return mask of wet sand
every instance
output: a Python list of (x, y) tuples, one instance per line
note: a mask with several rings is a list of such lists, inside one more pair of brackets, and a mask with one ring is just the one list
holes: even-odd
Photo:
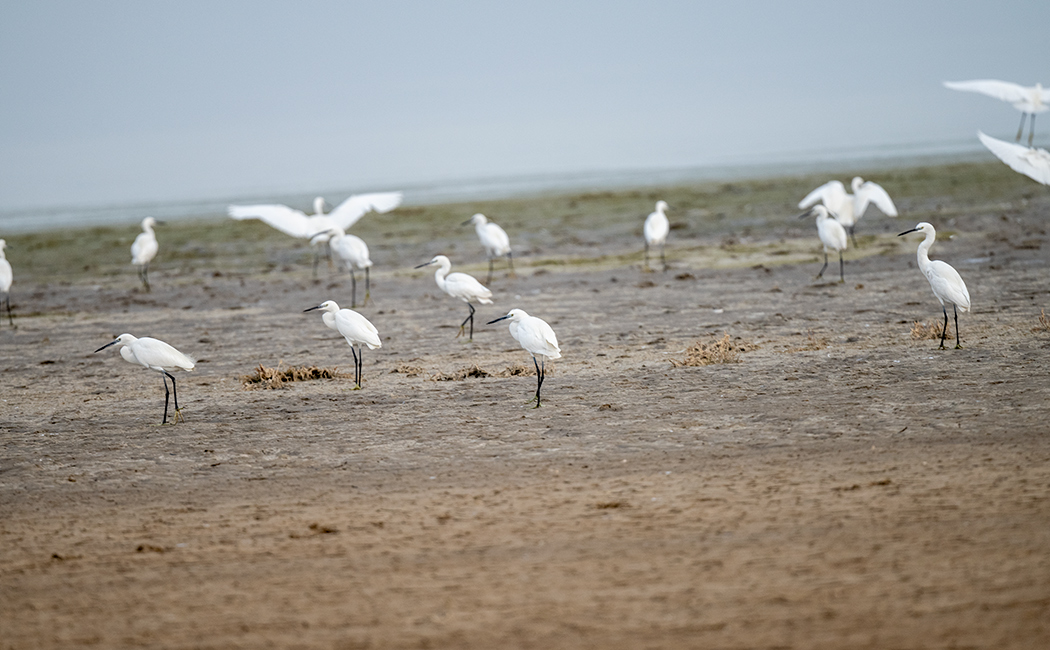
[[(896, 220), (870, 213), (858, 226), (861, 248), (847, 252), (846, 284), (812, 278), (821, 265), (814, 224), (795, 220), (793, 203), (823, 179), (800, 178), (404, 209), (354, 226), (373, 250), (372, 305), (358, 309), (380, 329), (384, 347), (364, 353), (364, 390), (354, 391), (348, 378), (293, 383), (280, 390), (248, 390), (240, 379), (258, 366), (318, 365), (352, 373), (351, 351), (308, 307), (331, 298), (349, 307), (350, 278), (325, 269), (313, 280), (308, 248), (257, 223), (173, 223), (157, 229), (161, 248), (146, 294), (125, 258), (136, 227), (10, 237), (17, 330), (0, 330), (0, 648), (165, 647), (1024, 648), (1050, 646), (1050, 331), (1039, 316), (1050, 304), (1050, 193), (998, 165), (963, 165), (876, 174), (905, 215)], [(483, 280), (487, 266), (472, 229), (457, 225), (478, 210), (504, 225), (517, 245), (518, 278), (499, 267), (492, 284), (496, 305), (479, 307), (473, 343), (454, 338), (467, 306), (438, 292), (430, 271), (410, 269), (440, 252)], [(939, 229), (931, 257), (953, 263), (969, 286), (974, 313), (960, 315), (963, 350), (938, 350), (936, 340), (912, 338), (914, 322), (941, 322), (940, 307), (914, 263), (919, 236), (895, 237), (924, 219)], [(185, 422), (161, 428), (161, 378), (97, 348), (124, 331), (161, 338), (199, 359), (194, 373), (176, 373)], [(543, 408), (530, 409), (536, 376), (498, 376), (531, 361), (501, 325), (482, 324), (517, 306), (551, 323), (564, 351), (545, 380)], [(658, 197), (671, 203), (670, 270), (647, 274), (641, 269), (641, 222)], [(673, 368), (694, 341), (718, 341), (726, 332), (741, 350), (738, 363)], [(475, 365), (494, 376), (433, 381)]]

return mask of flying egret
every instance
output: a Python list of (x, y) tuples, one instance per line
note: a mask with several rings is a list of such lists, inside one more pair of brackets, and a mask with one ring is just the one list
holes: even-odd
[(453, 298), (458, 298), (467, 303), (470, 310), (468, 317), (462, 322), (456, 338), (462, 335), (464, 329), (468, 322), (470, 323), (470, 334), (468, 340), (472, 341), (473, 325), (473, 319), (475, 311), (472, 301), (476, 301), (482, 304), (492, 304), (492, 292), (472, 276), (459, 272), (450, 274), (451, 264), (450, 260), (444, 255), (437, 255), (431, 261), (414, 267), (417, 269), (432, 265), (440, 265), (435, 274), (435, 280), (439, 288)]
[(1019, 129), (1015, 141), (1020, 143), (1026, 116), (1031, 115), (1030, 133), (1028, 143), (1031, 148), (1034, 135), (1034, 122), (1036, 114), (1050, 110), (1050, 89), (1045, 89), (1038, 83), (1034, 86), (1022, 86), (1015, 83), (996, 80), (974, 80), (958, 82), (944, 82), (944, 86), (954, 90), (976, 92), (1010, 103), (1022, 113)]
[(1045, 185), (1050, 185), (1050, 152), (1041, 148), (1037, 149), (992, 138), (979, 131), (978, 136), (981, 142), (995, 155), (1012, 169), (1029, 177), (1036, 181)]
[(945, 303), (950, 301), (953, 305), (957, 343), (956, 349), (961, 349), (958, 324), (958, 311), (969, 312), (971, 307), (970, 297), (964, 282), (958, 272), (950, 265), (942, 261), (929, 259), (928, 252), (937, 238), (935, 228), (927, 222), (921, 222), (914, 228), (899, 234), (901, 236), (914, 232), (923, 232), (926, 238), (918, 245), (917, 257), (919, 268), (928, 280), (935, 295), (941, 303), (945, 319), (940, 346), (943, 350), (948, 320)]
[(474, 225), (476, 233), (486, 251), (489, 264), (489, 270), (486, 282), (490, 283), (492, 279), (493, 264), (494, 258), (506, 256), (509, 267), (509, 274), (512, 278), (515, 274), (513, 266), (511, 246), (507, 233), (498, 225), (489, 221), (485, 215), (478, 213), (460, 225)]
[(367, 244), (360, 238), (354, 235), (348, 234), (341, 228), (337, 226), (327, 231), (330, 235), (329, 244), (332, 251), (336, 256), (350, 272), (352, 283), (352, 308), (356, 308), (356, 279), (354, 271), (355, 267), (365, 271), (365, 277), (366, 293), (362, 306), (366, 305), (370, 296), (369, 275), (369, 270), (372, 265)]
[[(329, 300), (303, 311), (304, 313), (316, 310), (323, 310), (322, 318), (325, 325), (341, 334), (351, 347), (355, 362), (355, 389), (361, 389), (363, 376), (363, 344), (372, 349), (381, 348), (382, 344), (376, 327), (362, 315), (349, 309), (340, 309), (336, 302)], [(360, 350), (360, 354), (355, 350), (355, 346)]]
[(316, 247), (320, 244), (327, 244), (333, 227), (348, 229), (366, 214), (372, 211), (385, 214), (399, 206), (403, 197), (401, 192), (385, 192), (352, 195), (337, 206), (328, 214), (324, 213), (325, 200), (318, 196), (314, 200), (314, 215), (308, 216), (302, 211), (278, 204), (244, 205), (229, 205), (228, 210), (229, 216), (236, 220), (259, 219), (276, 229), (293, 237), (310, 240), (311, 246), (315, 246), (314, 271), (315, 277), (320, 254)]
[(799, 202), (798, 207), (803, 210), (819, 203), (824, 204), (840, 224), (847, 229), (856, 247), (857, 243), (854, 234), (856, 224), (865, 213), (869, 205), (873, 203), (883, 212), (889, 216), (898, 217), (898, 212), (888, 193), (879, 184), (869, 181), (865, 181), (859, 176), (853, 178), (851, 182), (852, 195), (846, 192), (843, 184), (837, 180), (833, 180), (815, 189)]
[(161, 373), (165, 389), (165, 406), (162, 424), (166, 424), (168, 409), (169, 391), (165, 377), (171, 379), (171, 393), (174, 397), (175, 412), (174, 423), (183, 418), (178, 404), (175, 378), (168, 371), (180, 369), (187, 371), (194, 370), (195, 360), (162, 341), (148, 337), (137, 338), (130, 334), (124, 333), (111, 342), (95, 350), (96, 353), (113, 345), (119, 345), (120, 355), (127, 361)]
[(146, 217), (141, 223), (143, 232), (138, 235), (131, 246), (132, 263), (139, 266), (139, 276), (147, 292), (151, 291), (148, 279), (148, 267), (150, 262), (156, 255), (159, 248), (153, 228), (158, 223), (153, 217)]
[(807, 212), (799, 216), (799, 219), (815, 216), (819, 237), (823, 245), (824, 257), (824, 264), (816, 277), (821, 278), (828, 265), (828, 250), (838, 251), (840, 262), (840, 283), (844, 282), (844, 265), (842, 253), (847, 248), (847, 241), (846, 232), (841, 224), (829, 215), (828, 209), (823, 205), (816, 205)]
[(667, 236), (670, 229), (669, 220), (663, 212), (668, 209), (668, 205), (665, 201), (661, 200), (655, 204), (655, 211), (649, 214), (644, 223), (643, 232), (645, 240), (645, 269), (650, 271), (649, 258), (649, 251), (652, 246), (659, 246), (662, 265), (665, 272), (668, 267), (666, 263), (664, 250)]
[(9, 298), (9, 293), (13, 278), (12, 268), (9, 262), (6, 258), (4, 251), (7, 245), (5, 239), (0, 239), (0, 297), (5, 303), (9, 319), (9, 323), (13, 328), (13, 320)]
[[(525, 350), (531, 354), (536, 368), (538, 380), (535, 398), (536, 408), (540, 408), (540, 392), (545, 376), (545, 360), (550, 359), (556, 359), (562, 357), (555, 333), (548, 323), (539, 318), (528, 315), (523, 309), (512, 309), (507, 315), (488, 322), (490, 324), (510, 319), (509, 330), (512, 336)], [(537, 362), (537, 355), (542, 359)]]

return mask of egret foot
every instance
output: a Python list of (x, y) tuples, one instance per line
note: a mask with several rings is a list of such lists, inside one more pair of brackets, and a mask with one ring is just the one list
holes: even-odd
[(362, 390), (362, 386), (358, 385), (354, 385), (350, 390)]
[(172, 424), (180, 422), (185, 422), (184, 416), (182, 414), (182, 408), (174, 410), (173, 420)]

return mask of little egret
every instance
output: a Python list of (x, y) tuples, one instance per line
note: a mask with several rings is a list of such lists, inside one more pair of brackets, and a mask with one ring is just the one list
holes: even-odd
[(474, 309), (472, 301), (476, 301), (482, 304), (492, 304), (492, 292), (472, 276), (460, 272), (450, 274), (451, 264), (450, 260), (444, 255), (437, 255), (431, 261), (414, 267), (417, 269), (432, 265), (440, 265), (435, 274), (435, 280), (439, 288), (452, 297), (460, 299), (467, 303), (470, 310), (468, 317), (462, 322), (456, 338), (462, 335), (464, 329), (468, 322), (470, 323), (470, 334), (468, 340), (472, 341)]
[(1020, 142), (1026, 117), (1031, 114), (1030, 134), (1028, 144), (1031, 148), (1034, 135), (1034, 122), (1036, 114), (1050, 110), (1050, 89), (1045, 89), (1038, 83), (1034, 86), (1024, 86), (1014, 83), (996, 80), (974, 80), (958, 82), (944, 82), (944, 86), (950, 89), (962, 91), (977, 92), (1010, 103), (1023, 114), (1015, 141)]
[[(378, 331), (375, 326), (360, 314), (349, 309), (340, 309), (336, 302), (330, 300), (305, 310), (304, 313), (316, 310), (323, 310), (322, 318), (325, 325), (341, 334), (351, 347), (355, 362), (355, 389), (361, 389), (363, 378), (363, 350), (362, 345), (367, 345), (371, 349), (376, 349), (382, 346)], [(360, 354), (355, 350), (355, 346), (360, 350)]]
[(921, 222), (914, 228), (899, 234), (901, 236), (914, 232), (924, 232), (925, 238), (918, 246), (917, 257), (919, 268), (928, 280), (935, 295), (941, 303), (945, 319), (940, 346), (943, 350), (948, 320), (945, 303), (950, 301), (953, 305), (957, 343), (956, 349), (961, 349), (958, 324), (958, 311), (969, 312), (971, 307), (970, 297), (964, 282), (958, 272), (950, 265), (942, 261), (929, 259), (928, 252), (937, 238), (935, 228), (927, 222)]
[[(386, 213), (399, 206), (403, 198), (401, 192), (384, 192), (356, 195), (352, 195), (337, 206), (329, 214), (324, 213), (325, 202), (322, 196), (314, 199), (314, 215), (308, 216), (302, 211), (278, 204), (244, 205), (229, 205), (228, 210), (229, 216), (236, 220), (259, 219), (276, 229), (293, 237), (310, 240), (311, 245), (327, 244), (330, 236), (329, 232), (334, 226), (347, 230), (368, 212)], [(315, 277), (319, 258), (319, 253), (315, 247), (314, 270)]]
[(146, 217), (141, 224), (143, 232), (138, 235), (131, 246), (132, 263), (139, 266), (139, 276), (147, 292), (151, 291), (148, 279), (148, 266), (150, 262), (156, 255), (159, 248), (153, 228), (158, 223), (153, 217)]
[(803, 210), (819, 203), (824, 204), (840, 224), (847, 229), (856, 247), (855, 233), (855, 225), (865, 213), (869, 205), (873, 203), (883, 212), (889, 216), (898, 217), (897, 210), (892, 200), (884, 188), (873, 182), (864, 180), (860, 177), (854, 177), (851, 182), (852, 195), (847, 193), (843, 184), (837, 180), (833, 180), (815, 189), (799, 202), (798, 207)]
[(981, 142), (995, 155), (1012, 169), (1031, 178), (1044, 185), (1050, 185), (1050, 153), (1045, 149), (1037, 149), (992, 138), (979, 131), (978, 136)]
[(9, 323), (13, 328), (13, 320), (9, 298), (9, 293), (13, 278), (13, 274), (11, 265), (6, 259), (4, 251), (7, 245), (5, 239), (0, 239), (0, 297), (5, 303), (9, 319)]
[[(491, 324), (510, 319), (509, 330), (512, 336), (525, 350), (531, 354), (536, 368), (538, 380), (535, 398), (536, 408), (540, 408), (540, 394), (545, 375), (545, 360), (550, 359), (556, 359), (562, 357), (555, 333), (548, 323), (539, 318), (528, 315), (523, 309), (512, 309), (507, 315), (493, 320), (487, 324)], [(542, 359), (537, 362), (537, 355)]]
[(659, 246), (662, 265), (665, 272), (668, 268), (665, 258), (665, 242), (670, 229), (669, 220), (663, 212), (668, 209), (668, 205), (665, 201), (661, 200), (655, 204), (655, 211), (649, 214), (644, 223), (643, 232), (645, 240), (645, 269), (650, 271), (649, 258), (649, 251), (652, 246)]
[(846, 232), (841, 224), (829, 215), (828, 209), (822, 205), (816, 205), (809, 211), (799, 216), (799, 219), (815, 216), (819, 237), (823, 245), (824, 257), (824, 264), (816, 277), (821, 278), (828, 265), (828, 250), (838, 251), (840, 263), (840, 283), (844, 283), (844, 265), (842, 252), (847, 248)]
[(175, 378), (168, 371), (180, 369), (187, 371), (194, 370), (195, 360), (162, 341), (148, 337), (137, 338), (125, 332), (111, 342), (95, 350), (96, 353), (113, 345), (120, 345), (120, 355), (127, 361), (161, 373), (165, 389), (165, 406), (162, 424), (166, 424), (168, 409), (169, 394), (166, 377), (172, 380), (171, 393), (174, 397), (175, 413), (174, 421), (178, 422), (182, 417), (178, 404)]
[(507, 233), (498, 225), (489, 221), (485, 215), (478, 213), (460, 225), (474, 224), (477, 235), (486, 251), (489, 264), (489, 270), (486, 282), (490, 283), (492, 279), (493, 264), (494, 258), (506, 256), (509, 267), (509, 275), (513, 278), (514, 272), (510, 242)]
[(362, 306), (366, 305), (370, 296), (369, 275), (369, 270), (372, 265), (367, 244), (360, 238), (354, 235), (346, 234), (342, 228), (336, 226), (327, 231), (330, 235), (329, 244), (333, 253), (340, 260), (350, 273), (352, 282), (352, 308), (356, 308), (356, 279), (354, 271), (355, 267), (365, 271), (365, 277), (366, 293)]

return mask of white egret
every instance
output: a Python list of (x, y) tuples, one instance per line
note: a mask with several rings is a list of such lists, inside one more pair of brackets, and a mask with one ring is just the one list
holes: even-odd
[[(402, 192), (384, 192), (352, 195), (334, 208), (328, 214), (324, 213), (325, 202), (322, 196), (314, 199), (314, 215), (308, 216), (302, 211), (278, 204), (244, 205), (229, 205), (228, 210), (229, 216), (236, 220), (259, 219), (276, 229), (293, 237), (310, 240), (311, 245), (327, 244), (333, 227), (348, 229), (368, 212), (386, 213), (399, 206), (403, 197)], [(319, 253), (315, 247), (314, 274), (316, 275)]]
[(475, 311), (472, 301), (476, 301), (482, 304), (492, 304), (492, 292), (472, 276), (459, 272), (450, 274), (451, 264), (450, 260), (444, 255), (437, 255), (429, 262), (416, 266), (417, 269), (432, 265), (440, 265), (435, 274), (435, 280), (439, 288), (452, 297), (460, 299), (467, 303), (470, 310), (468, 317), (462, 322), (456, 338), (462, 335), (464, 329), (468, 322), (470, 323), (470, 334), (468, 340), (472, 340), (473, 326), (473, 319)]
[(819, 238), (823, 244), (824, 258), (824, 264), (816, 277), (821, 278), (828, 265), (828, 250), (838, 251), (840, 263), (840, 282), (844, 282), (844, 265), (842, 253), (847, 248), (847, 241), (846, 232), (841, 224), (829, 215), (828, 209), (822, 205), (816, 205), (809, 211), (799, 216), (799, 220), (815, 215)]
[(366, 305), (370, 296), (370, 290), (369, 269), (373, 264), (370, 258), (369, 250), (364, 240), (354, 235), (348, 234), (341, 228), (337, 226), (327, 231), (330, 235), (329, 244), (333, 253), (350, 273), (352, 282), (352, 308), (356, 308), (356, 278), (354, 268), (365, 270), (365, 277), (366, 293), (362, 306)]
[(9, 294), (13, 279), (13, 273), (12, 268), (9, 262), (6, 258), (4, 251), (7, 245), (5, 239), (0, 239), (0, 297), (5, 303), (9, 319), (9, 323), (13, 328), (13, 319), (10, 305)]
[(166, 424), (168, 409), (169, 391), (165, 377), (171, 379), (171, 393), (174, 397), (175, 413), (174, 421), (182, 420), (181, 411), (178, 404), (175, 378), (168, 371), (180, 369), (187, 371), (194, 370), (195, 360), (162, 341), (148, 337), (137, 338), (125, 332), (111, 342), (95, 350), (96, 353), (113, 345), (120, 345), (120, 355), (127, 361), (161, 373), (165, 389), (165, 406), (162, 424)]
[(151, 291), (148, 279), (148, 267), (150, 262), (157, 254), (159, 247), (153, 228), (158, 223), (153, 217), (146, 217), (141, 223), (143, 232), (138, 235), (131, 246), (132, 263), (139, 266), (139, 275), (147, 292)]
[(665, 244), (670, 228), (669, 220), (663, 212), (668, 209), (668, 205), (665, 201), (661, 200), (655, 204), (655, 211), (649, 214), (644, 223), (643, 230), (645, 241), (645, 269), (650, 271), (649, 258), (650, 247), (659, 246), (662, 265), (665, 272), (668, 268), (665, 258)]
[(927, 222), (921, 222), (914, 228), (899, 234), (901, 236), (914, 232), (923, 232), (926, 238), (918, 245), (917, 257), (919, 268), (928, 280), (935, 295), (941, 303), (945, 319), (940, 348), (944, 348), (948, 318), (945, 303), (950, 301), (953, 305), (957, 343), (956, 349), (961, 349), (958, 324), (958, 311), (969, 312), (971, 305), (970, 298), (966, 286), (958, 272), (950, 265), (942, 261), (929, 259), (928, 252), (937, 238), (935, 228)]
[(1022, 86), (1015, 83), (996, 80), (973, 80), (958, 82), (944, 82), (944, 86), (950, 89), (962, 91), (977, 92), (1009, 103), (1022, 113), (1019, 129), (1015, 141), (1020, 143), (1026, 116), (1031, 115), (1030, 133), (1028, 143), (1031, 148), (1034, 135), (1034, 122), (1036, 114), (1050, 110), (1050, 89), (1045, 89), (1038, 83), (1034, 86)]
[(503, 228), (487, 219), (485, 215), (479, 213), (474, 215), (461, 225), (473, 224), (477, 235), (486, 251), (489, 264), (489, 270), (486, 282), (490, 283), (492, 279), (493, 264), (494, 258), (506, 256), (509, 267), (509, 273), (511, 277), (515, 276), (513, 265), (512, 254), (509, 237)]
[(1050, 153), (1045, 149), (1037, 149), (996, 139), (978, 131), (978, 136), (981, 142), (995, 155), (1012, 169), (1023, 174), (1044, 185), (1050, 185)]
[[(358, 390), (362, 387), (363, 373), (363, 344), (372, 349), (381, 348), (382, 344), (376, 327), (362, 315), (349, 309), (340, 309), (336, 302), (329, 300), (303, 311), (304, 313), (316, 310), (323, 310), (322, 318), (325, 325), (341, 334), (351, 347), (355, 362), (355, 386)], [(360, 350), (360, 354), (355, 350), (355, 346)]]
[[(545, 375), (545, 361), (549, 359), (556, 359), (561, 357), (561, 353), (555, 333), (548, 323), (539, 318), (528, 315), (523, 309), (513, 309), (506, 315), (488, 322), (489, 325), (504, 320), (510, 320), (509, 329), (512, 336), (525, 350), (531, 354), (536, 368), (538, 380), (535, 398), (536, 408), (540, 408), (540, 394)], [(537, 356), (541, 358), (537, 363)]]
[(898, 217), (898, 212), (888, 193), (879, 184), (869, 181), (865, 181), (859, 176), (853, 178), (851, 182), (852, 195), (846, 192), (844, 185), (839, 180), (832, 180), (809, 193), (797, 206), (801, 209), (809, 208), (818, 203), (823, 203), (839, 223), (848, 230), (855, 246), (857, 245), (854, 232), (856, 224), (865, 213), (869, 205), (873, 203), (883, 212), (889, 216)]

